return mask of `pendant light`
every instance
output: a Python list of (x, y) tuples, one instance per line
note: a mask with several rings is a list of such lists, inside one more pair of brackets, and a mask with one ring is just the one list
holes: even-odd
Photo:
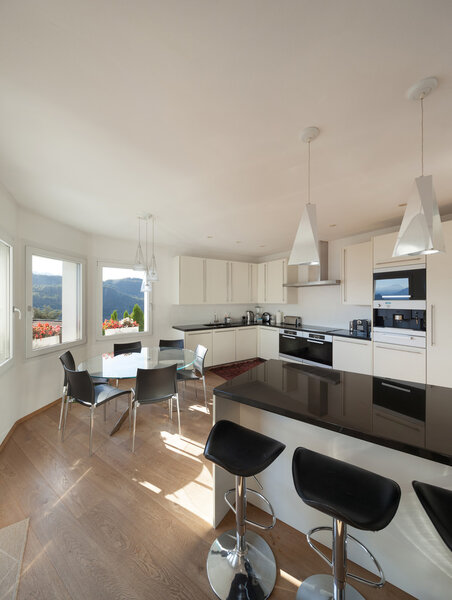
[(438, 86), (437, 78), (432, 77), (423, 80), (414, 85), (408, 90), (406, 95), (408, 99), (420, 102), (421, 116), (421, 175), (415, 179), (411, 195), (407, 205), (393, 253), (393, 257), (409, 255), (413, 256), (443, 252), (445, 249), (441, 221), (431, 175), (424, 176), (424, 134), (423, 103), (425, 98)]
[(142, 217), (138, 217), (138, 244), (135, 256), (134, 264), (133, 265), (133, 269), (139, 271), (144, 271), (146, 267), (145, 268), (145, 263), (142, 249), (140, 236), (141, 230), (141, 223)]
[(288, 263), (290, 265), (317, 265), (320, 263), (316, 213), (316, 206), (310, 202), (310, 148), (311, 142), (317, 138), (320, 132), (317, 127), (308, 127), (301, 132), (301, 140), (308, 145), (308, 162), (307, 185), (307, 202), (303, 211), (291, 252)]
[(152, 283), (149, 277), (148, 260), (148, 222), (151, 216), (152, 215), (145, 215), (143, 219), (146, 223), (145, 227), (146, 235), (145, 247), (146, 247), (145, 275), (142, 282), (141, 288), (141, 292), (152, 292)]
[(155, 217), (156, 216), (152, 215), (152, 256), (150, 265), (148, 270), (149, 276), (150, 281), (155, 282), (159, 281), (159, 279), (156, 262), (155, 255)]

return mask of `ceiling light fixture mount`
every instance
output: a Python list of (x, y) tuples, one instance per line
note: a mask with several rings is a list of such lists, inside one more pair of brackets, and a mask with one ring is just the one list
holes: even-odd
[(290, 265), (318, 265), (320, 261), (319, 254), (319, 250), (316, 213), (316, 206), (310, 202), (310, 180), (311, 170), (310, 161), (311, 157), (310, 150), (311, 142), (315, 140), (320, 134), (319, 128), (312, 126), (304, 129), (300, 134), (300, 140), (308, 145), (307, 184), (307, 202), (303, 211), (288, 263)]
[(408, 100), (420, 102), (421, 116), (420, 122), (421, 136), (421, 175), (415, 179), (413, 190), (408, 201), (393, 253), (393, 257), (410, 255), (414, 256), (444, 252), (445, 248), (439, 211), (431, 175), (424, 176), (424, 100), (438, 85), (438, 80), (433, 77), (429, 77), (410, 87), (406, 94)]

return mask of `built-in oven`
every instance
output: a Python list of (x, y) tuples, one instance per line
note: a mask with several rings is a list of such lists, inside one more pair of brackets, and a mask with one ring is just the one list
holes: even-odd
[(326, 334), (280, 329), (279, 332), (279, 358), (293, 360), (304, 363), (328, 368), (332, 368), (332, 336)]

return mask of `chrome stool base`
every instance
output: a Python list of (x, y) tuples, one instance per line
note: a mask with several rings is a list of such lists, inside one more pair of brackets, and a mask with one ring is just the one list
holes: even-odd
[[(325, 574), (318, 574), (307, 578), (298, 589), (296, 597), (296, 600), (329, 600), (334, 598), (334, 580), (333, 576)], [(354, 588), (346, 583), (344, 600), (365, 600), (363, 596)]]
[(207, 560), (207, 571), (209, 582), (213, 590), (220, 600), (264, 600), (269, 597), (274, 587), (276, 579), (276, 562), (272, 551), (266, 541), (253, 531), (246, 531), (245, 535), (246, 551), (242, 555), (236, 550), (237, 538), (237, 530), (230, 530), (220, 535), (213, 543), (210, 549)]

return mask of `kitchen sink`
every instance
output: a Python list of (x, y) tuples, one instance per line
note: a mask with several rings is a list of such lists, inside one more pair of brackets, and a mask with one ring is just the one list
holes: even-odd
[(221, 323), (210, 323), (206, 324), (203, 324), (203, 327), (204, 326), (212, 328), (225, 328), (233, 326), (231, 325), (233, 324)]

